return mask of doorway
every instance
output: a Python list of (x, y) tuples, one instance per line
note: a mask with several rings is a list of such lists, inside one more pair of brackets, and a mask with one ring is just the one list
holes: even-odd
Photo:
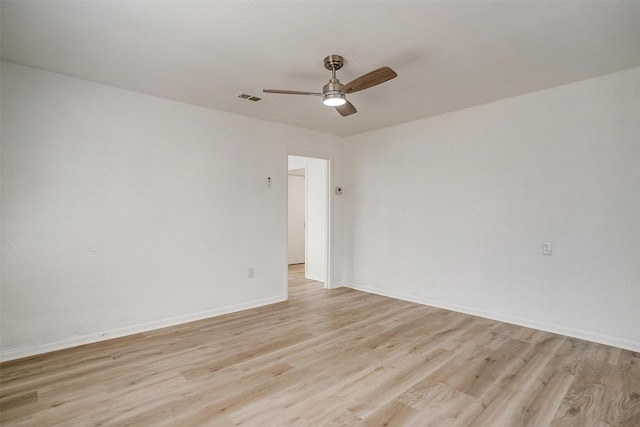
[(287, 243), (288, 241), (287, 266), (290, 272), (292, 266), (298, 272), (304, 271), (304, 278), (323, 283), (325, 288), (330, 288), (329, 262), (330, 258), (329, 231), (330, 225), (329, 190), (329, 159), (295, 155), (288, 155)]

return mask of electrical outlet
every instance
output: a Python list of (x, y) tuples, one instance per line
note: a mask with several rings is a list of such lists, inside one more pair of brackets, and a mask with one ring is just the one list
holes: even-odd
[(549, 242), (547, 242), (542, 244), (542, 255), (552, 255), (552, 244)]
[(248, 270), (248, 278), (254, 278), (254, 267), (249, 267)]

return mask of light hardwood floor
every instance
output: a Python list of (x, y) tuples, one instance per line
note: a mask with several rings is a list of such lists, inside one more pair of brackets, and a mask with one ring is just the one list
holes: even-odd
[(346, 289), (324, 290), (320, 283), (304, 279), (300, 265), (291, 268), (289, 302), (1, 364), (1, 425), (48, 426), (52, 425), (229, 426), (365, 426), (640, 426), (640, 354), (633, 352), (494, 321)]

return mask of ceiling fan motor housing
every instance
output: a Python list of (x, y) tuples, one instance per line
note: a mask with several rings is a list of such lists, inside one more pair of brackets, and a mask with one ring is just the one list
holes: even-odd
[(340, 83), (337, 79), (333, 79), (323, 87), (323, 103), (328, 106), (339, 106), (345, 104), (346, 102), (345, 92), (342, 89), (344, 85)]
[(323, 86), (323, 93), (325, 94), (330, 92), (334, 92), (341, 93), (344, 86), (342, 83), (340, 83), (338, 79), (333, 80), (333, 78), (330, 82)]

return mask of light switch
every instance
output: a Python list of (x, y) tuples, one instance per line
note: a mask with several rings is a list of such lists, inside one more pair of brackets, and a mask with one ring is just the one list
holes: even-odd
[(546, 242), (542, 244), (542, 255), (552, 255), (552, 243), (548, 242)]

